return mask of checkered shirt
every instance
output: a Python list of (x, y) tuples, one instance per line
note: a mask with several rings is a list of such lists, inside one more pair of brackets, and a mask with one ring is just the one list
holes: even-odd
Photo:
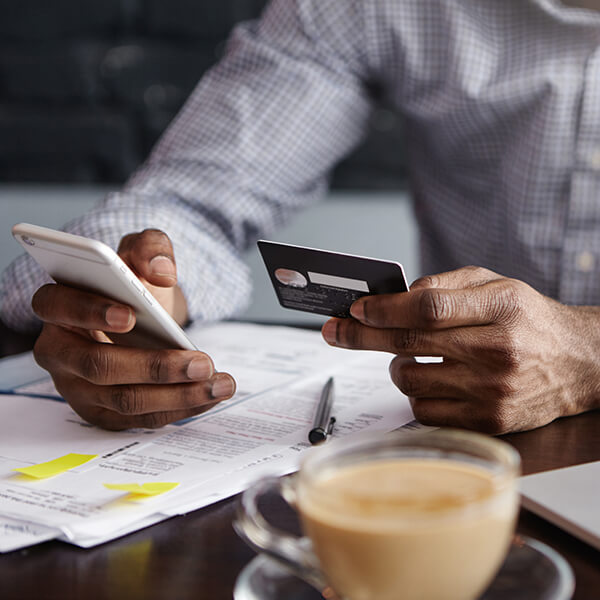
[[(174, 242), (181, 284), (193, 319), (216, 320), (243, 309), (250, 290), (248, 274), (240, 255), (258, 236), (270, 236), (298, 210), (324, 196), (331, 167), (361, 142), (372, 107), (372, 83), (382, 87), (404, 117), (411, 189), (421, 233), (422, 272), (436, 272), (475, 263), (527, 282), (543, 293), (569, 304), (600, 304), (600, 12), (565, 6), (557, 0), (274, 0), (260, 20), (239, 25), (230, 37), (225, 58), (204, 77), (143, 166), (132, 177), (121, 192), (108, 196), (93, 210), (69, 223), (65, 230), (101, 240), (116, 248), (122, 235), (150, 227), (165, 230)], [(0, 316), (12, 328), (30, 331), (38, 326), (29, 306), (32, 293), (46, 279), (29, 258), (21, 256), (5, 272), (1, 287)]]

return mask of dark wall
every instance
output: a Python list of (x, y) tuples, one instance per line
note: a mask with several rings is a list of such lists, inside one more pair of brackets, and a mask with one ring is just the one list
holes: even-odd
[[(204, 72), (220, 57), (228, 33), (235, 22), (257, 16), (266, 0), (17, 0), (0, 0), (0, 181), (113, 183), (123, 181), (142, 160)], [(401, 130), (398, 116), (382, 104), (374, 113), (370, 136), (362, 147), (336, 169), (333, 187), (356, 189), (393, 189), (403, 185), (404, 173), (401, 151)]]

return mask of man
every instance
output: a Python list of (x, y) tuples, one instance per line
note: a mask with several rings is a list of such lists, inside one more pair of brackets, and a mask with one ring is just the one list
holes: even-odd
[[(250, 285), (238, 254), (260, 235), (268, 235), (297, 210), (322, 194), (329, 169), (359, 141), (369, 114), (371, 82), (382, 86), (405, 116), (412, 190), (420, 226), (423, 272), (439, 274), (417, 280), (409, 293), (360, 299), (352, 306), (353, 319), (328, 321), (322, 329), (325, 340), (340, 347), (373, 349), (394, 353), (389, 374), (400, 389), (410, 397), (416, 417), (425, 423), (473, 428), (493, 433), (525, 429), (600, 406), (600, 202), (600, 48), (600, 2), (538, 0), (274, 0), (260, 22), (240, 26), (232, 36), (225, 59), (204, 78), (148, 160), (122, 191), (67, 227), (69, 231), (100, 239), (116, 247), (181, 324), (189, 319), (212, 320), (229, 315), (242, 306)], [(231, 375), (215, 373), (208, 355), (178, 350), (156, 352), (104, 344), (102, 331), (128, 331), (135, 321), (131, 310), (111, 301), (52, 284), (34, 294), (33, 309), (44, 325), (34, 352), (39, 363), (50, 371), (58, 389), (81, 416), (104, 427), (155, 426), (203, 411), (235, 392)], [(11, 265), (3, 281), (2, 318), (12, 328), (37, 327), (28, 300), (43, 280), (39, 270), (26, 257)], [(417, 364), (412, 356), (443, 355), (443, 364)]]

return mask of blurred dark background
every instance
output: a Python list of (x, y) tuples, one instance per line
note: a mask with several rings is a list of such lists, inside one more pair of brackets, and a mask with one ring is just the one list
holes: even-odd
[[(258, 17), (267, 0), (0, 0), (0, 182), (33, 182), (113, 184), (122, 182), (142, 161), (204, 72), (221, 57), (228, 33), (236, 22)], [(362, 146), (335, 169), (332, 188), (347, 190), (393, 190), (403, 187), (405, 176), (401, 152), (402, 132), (399, 117), (381, 99), (373, 115), (370, 134)]]

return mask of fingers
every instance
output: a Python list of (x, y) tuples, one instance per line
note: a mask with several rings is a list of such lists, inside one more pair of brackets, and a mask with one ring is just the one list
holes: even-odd
[(465, 374), (459, 365), (444, 363), (426, 364), (418, 363), (412, 358), (397, 356), (391, 362), (389, 368), (391, 378), (395, 384), (409, 399), (415, 418), (424, 425), (439, 427), (459, 427), (477, 429), (468, 425), (470, 413), (467, 400), (461, 398), (462, 386), (458, 383), (452, 382), (453, 376), (461, 382)]
[[(442, 356), (459, 361), (467, 361), (475, 355), (479, 356), (482, 349), (492, 350), (491, 345), (493, 341), (488, 344), (489, 335), (480, 328), (461, 328), (433, 331), (422, 329), (396, 328), (382, 329), (366, 326), (353, 319), (331, 319), (323, 325), (322, 332), (323, 337), (330, 345), (347, 349), (368, 350), (387, 352), (407, 357), (416, 356)], [(498, 353), (492, 354), (495, 358)]]
[[(60, 375), (54, 379), (58, 392), (66, 390), (72, 399), (71, 406), (78, 412), (86, 413), (87, 417), (97, 424), (99, 415), (103, 416), (102, 426), (106, 427), (109, 420), (111, 429), (135, 426), (145, 426), (157, 427), (181, 418), (185, 418), (205, 411), (231, 396), (236, 388), (229, 374), (219, 373), (211, 380), (203, 382), (184, 384), (154, 385), (124, 385), (96, 386), (84, 380), (68, 376)], [(213, 390), (219, 386), (228, 391), (225, 395), (215, 396)], [(148, 422), (152, 425), (141, 425)]]
[(397, 356), (391, 362), (389, 368), (391, 378), (395, 385), (408, 397), (447, 398), (469, 400), (478, 400), (480, 391), (478, 381), (471, 369), (462, 363), (454, 361), (446, 361), (442, 363), (419, 363), (411, 358)]
[(403, 357), (395, 357), (390, 364), (390, 375), (397, 387), (408, 396), (416, 419), (424, 425), (440, 427), (452, 427), (470, 429), (496, 435), (531, 427), (531, 420), (524, 415), (523, 407), (509, 392), (511, 391), (501, 379), (487, 376), (481, 377), (466, 365), (452, 361), (441, 363), (418, 363), (411, 359)]
[(108, 430), (119, 431), (135, 428), (143, 428), (154, 429), (163, 427), (168, 424), (193, 417), (207, 411), (218, 404), (218, 401), (211, 405), (207, 405), (201, 408), (192, 410), (167, 411), (132, 417), (123, 416), (109, 411), (105, 411), (95, 414), (87, 416), (81, 411), (74, 407), (74, 409), (82, 418), (91, 423)]
[(424, 425), (436, 427), (452, 427), (468, 429), (479, 429), (470, 423), (469, 414), (467, 408), (467, 403), (457, 399), (441, 398), (418, 398), (410, 397), (410, 401), (415, 419)]
[[(36, 358), (42, 367), (51, 372), (62, 371), (96, 385), (125, 384), (158, 384), (181, 383), (209, 380), (214, 375), (214, 365), (209, 356), (202, 352), (179, 350), (153, 350), (122, 346), (114, 344), (98, 344), (92, 340), (55, 327), (54, 330), (49, 329), (36, 343)], [(60, 352), (55, 351), (60, 345)]]
[(499, 277), (476, 286), (458, 289), (436, 288), (419, 288), (402, 293), (366, 296), (354, 302), (350, 310), (352, 316), (366, 325), (379, 328), (404, 328), (437, 329), (490, 324), (508, 316), (521, 304), (519, 295), (524, 293), (525, 283)]
[(59, 284), (47, 284), (40, 288), (32, 298), (32, 308), (39, 318), (48, 323), (91, 330), (100, 330), (123, 333), (131, 330), (135, 324), (135, 315), (133, 310), (127, 306), (97, 295)]
[(52, 374), (57, 389), (79, 415), (90, 422), (105, 428), (118, 429), (133, 427), (158, 427), (170, 422), (204, 412), (219, 402), (232, 396), (235, 391), (235, 381), (228, 373), (216, 373), (211, 359), (205, 353), (180, 350), (147, 350), (99, 343), (58, 326), (46, 324), (34, 348), (34, 355), (38, 363)]
[[(76, 391), (69, 403), (77, 414), (88, 422), (108, 430), (121, 430), (133, 428), (159, 428), (171, 423), (198, 415), (217, 405), (222, 400), (216, 400), (200, 405), (185, 409), (171, 409), (139, 414), (119, 412), (113, 408), (103, 408), (101, 403), (102, 397), (97, 395), (98, 388), (84, 382), (65, 381), (54, 377), (57, 390), (65, 397), (64, 389)], [(124, 392), (122, 398), (132, 398)], [(132, 405), (136, 402), (128, 401), (127, 405)], [(82, 401), (82, 398), (87, 398), (87, 401)]]
[(353, 319), (332, 318), (323, 325), (322, 334), (327, 343), (333, 346), (350, 349), (373, 350), (388, 352), (405, 356), (425, 356), (434, 354), (435, 340), (429, 333), (423, 330), (411, 329), (380, 329), (366, 326)]
[(420, 398), (410, 398), (411, 404), (415, 418), (424, 425), (439, 427), (449, 427), (474, 430), (492, 435), (500, 435), (510, 432), (525, 430), (533, 426), (527, 421), (518, 422), (510, 415), (505, 416), (506, 412), (502, 406), (475, 405), (471, 402), (459, 399), (449, 398)]
[(118, 252), (125, 262), (141, 277), (156, 286), (167, 287), (175, 286), (177, 282), (177, 273), (173, 248), (169, 238), (162, 230), (148, 229), (141, 232), (128, 235), (123, 238), (119, 246)]

